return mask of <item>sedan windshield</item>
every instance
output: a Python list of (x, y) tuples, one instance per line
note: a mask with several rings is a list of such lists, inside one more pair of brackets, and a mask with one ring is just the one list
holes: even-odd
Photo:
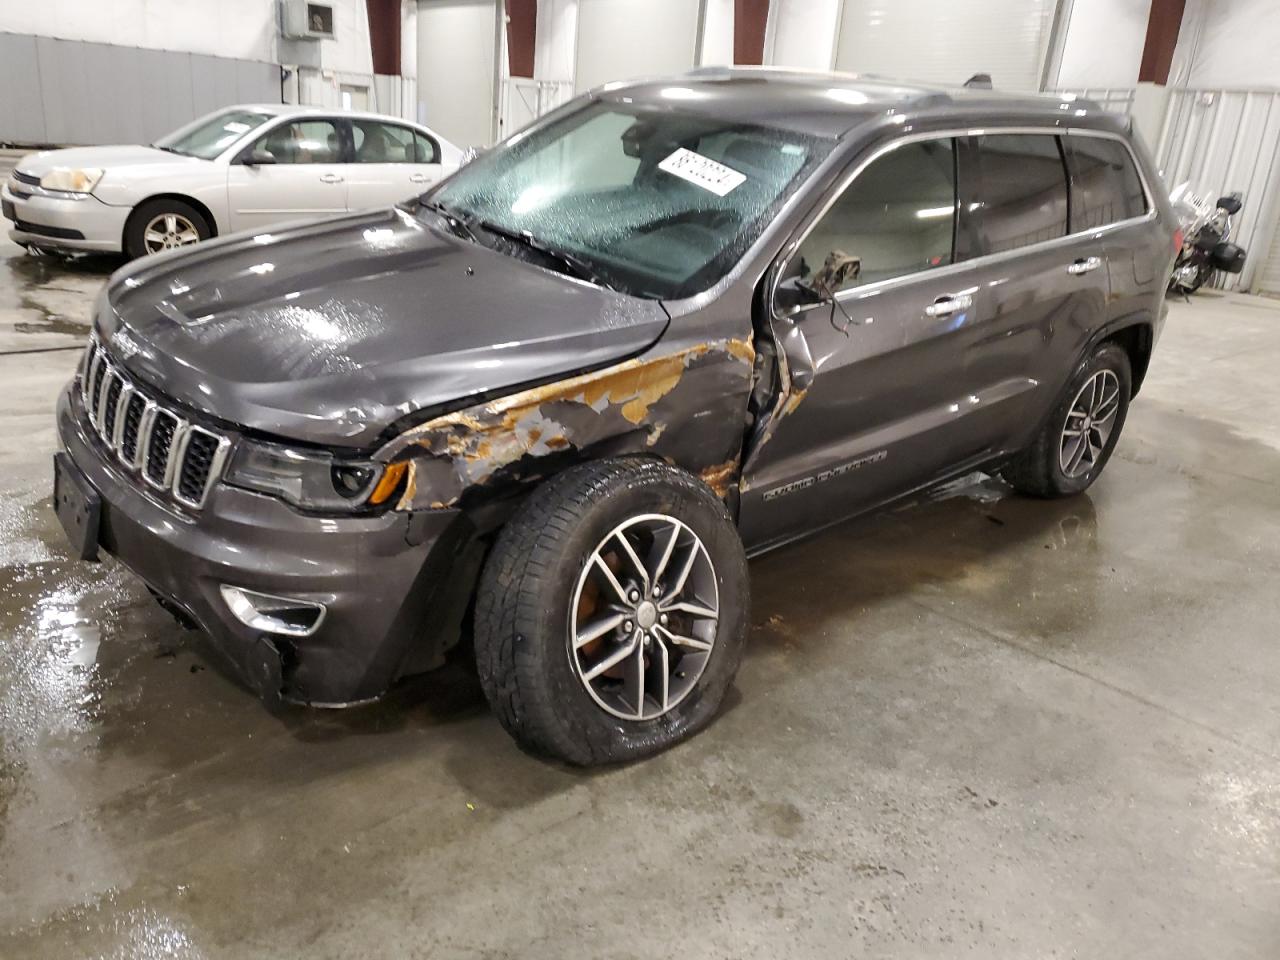
[(471, 237), (517, 255), (541, 260), (549, 267), (584, 276), (634, 295), (663, 298), (688, 297), (713, 285), (738, 261), (802, 177), (828, 150), (822, 142), (803, 135), (668, 109), (645, 109), (617, 103), (595, 102), (472, 162), (425, 199), (426, 205), (465, 224)]
[(201, 118), (157, 140), (152, 146), (174, 153), (206, 159), (213, 159), (247, 132), (261, 125), (271, 118), (271, 114), (257, 111), (236, 109), (218, 112)]

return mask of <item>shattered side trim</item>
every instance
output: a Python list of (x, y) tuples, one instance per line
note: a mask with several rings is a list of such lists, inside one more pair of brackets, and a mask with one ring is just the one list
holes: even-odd
[(557, 454), (571, 454), (617, 439), (625, 450), (648, 450), (698, 475), (723, 499), (738, 481), (745, 409), (756, 355), (750, 340), (730, 339), (695, 344), (663, 355), (635, 358), (610, 367), (527, 390), (432, 419), (402, 434), (377, 453), (379, 460), (408, 459), (409, 474), (396, 510), (453, 508), (467, 492), (508, 480), (518, 483), (539, 477), (538, 462)]

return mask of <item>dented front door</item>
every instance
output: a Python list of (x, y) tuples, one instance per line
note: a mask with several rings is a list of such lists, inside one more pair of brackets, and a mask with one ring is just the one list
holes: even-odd
[(990, 440), (983, 425), (973, 430), (964, 416), (973, 409), (959, 368), (975, 313), (972, 304), (943, 315), (927, 312), (934, 304), (975, 299), (965, 271), (953, 271), (941, 276), (924, 275), (840, 300), (849, 317), (822, 304), (775, 322), (775, 331), (785, 351), (791, 390), (754, 440), (746, 462), (739, 519), (744, 539), (754, 550), (773, 545), (866, 509), (930, 479), (949, 465), (980, 451)]

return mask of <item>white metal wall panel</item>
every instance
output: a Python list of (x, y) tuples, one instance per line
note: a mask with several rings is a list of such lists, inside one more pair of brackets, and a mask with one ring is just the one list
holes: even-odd
[(836, 67), (840, 70), (900, 79), (959, 85), (976, 73), (990, 73), (996, 88), (1017, 91), (1038, 91), (1054, 8), (1053, 0), (973, 0), (963, 3), (939, 3), (935, 0), (845, 0), (836, 47)]
[[(1196, 88), (1256, 88), (1280, 85), (1280, 47), (1275, 39), (1280, 35), (1280, 4), (1273, 0), (1189, 0), (1179, 37), (1175, 67), (1186, 66), (1186, 75), (1170, 78)], [(1192, 63), (1185, 63), (1193, 52)]]
[(1069, 17), (1056, 79), (1051, 77), (1050, 82), (1059, 88), (1072, 89), (1087, 86), (1095, 88), (1131, 88), (1138, 83), (1139, 69), (1145, 44), (1152, 0), (1071, 0)]
[(765, 62), (772, 65), (814, 70), (829, 70), (834, 66), (836, 41), (841, 12), (841, 0), (774, 0), (770, 7), (765, 46)]
[(1275, 230), (1268, 257), (1260, 272), (1259, 282), (1254, 287), (1259, 292), (1280, 295), (1280, 230)]
[(1238, 276), (1219, 275), (1217, 283), (1228, 289), (1251, 289), (1280, 219), (1280, 91), (1179, 89), (1171, 92), (1164, 128), (1155, 156), (1169, 188), (1187, 180), (1210, 199), (1237, 190), (1242, 193), (1244, 208), (1234, 219), (1233, 241), (1245, 247), (1249, 254), (1244, 271)]
[(576, 81), (577, 91), (585, 91), (608, 81), (647, 76), (658, 76), (686, 71), (695, 66), (700, 4), (691, 0), (579, 0)]
[(275, 64), (114, 45), (0, 33), (0, 89), (22, 92), (20, 96), (0, 98), (0, 141), (27, 144), (88, 144), (149, 142), (205, 112), (238, 102), (280, 102), (279, 67)]
[(491, 0), (420, 0), (418, 8), (418, 75), (417, 94), (422, 110), (421, 120), (461, 148), (491, 145), (495, 120), (495, 94), (497, 23), (497, 5)]

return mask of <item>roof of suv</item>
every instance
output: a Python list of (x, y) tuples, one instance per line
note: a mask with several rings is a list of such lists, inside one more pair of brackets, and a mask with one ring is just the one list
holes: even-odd
[[(1092, 126), (1091, 118), (1106, 112), (1095, 103), (1064, 94), (1015, 94), (990, 89), (936, 86), (842, 73), (812, 72), (773, 67), (717, 67), (696, 69), (682, 76), (605, 84), (596, 93), (611, 99), (673, 105), (709, 111), (718, 116), (836, 139), (863, 123), (892, 113), (909, 120), (939, 114), (980, 120), (1010, 118), (1060, 121), (1068, 109), (1074, 122)], [(1115, 115), (1108, 115), (1113, 128)]]

